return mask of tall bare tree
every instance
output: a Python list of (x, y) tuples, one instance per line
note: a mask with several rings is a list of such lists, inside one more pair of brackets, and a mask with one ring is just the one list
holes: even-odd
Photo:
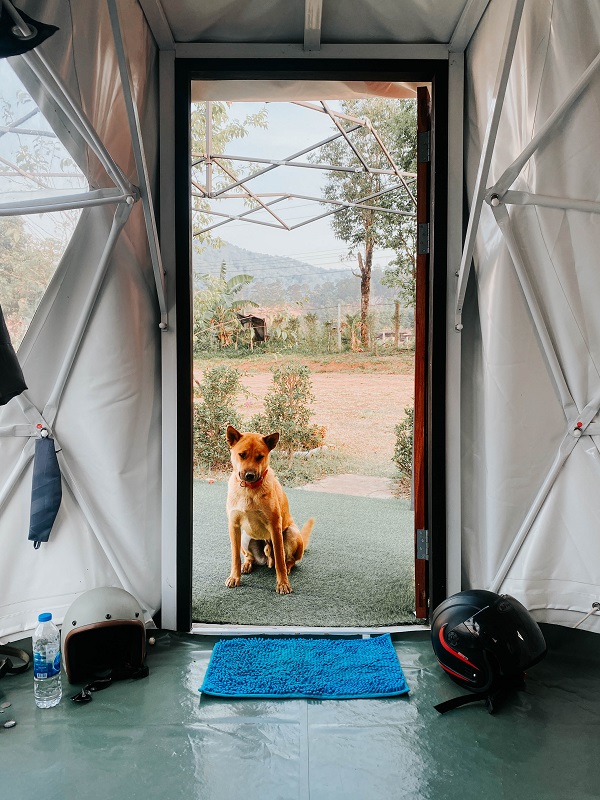
[[(353, 117), (370, 120), (370, 125), (347, 133), (357, 152), (342, 137), (325, 145), (311, 155), (312, 163), (327, 163), (333, 166), (353, 167), (356, 171), (328, 171), (323, 197), (344, 202), (358, 203), (399, 182), (395, 176), (365, 169), (363, 161), (373, 170), (390, 170), (390, 160), (371, 131), (370, 126), (377, 132), (387, 151), (400, 171), (414, 172), (416, 168), (416, 103), (411, 100), (388, 100), (381, 98), (342, 101), (343, 112)], [(352, 207), (332, 215), (332, 228), (337, 238), (348, 244), (348, 256), (355, 258), (359, 270), (352, 273), (360, 278), (361, 328), (361, 341), (364, 348), (369, 344), (368, 320), (370, 303), (373, 257), (377, 247), (396, 249), (396, 256), (393, 266), (398, 268), (402, 276), (414, 269), (414, 231), (416, 226), (413, 218), (377, 211), (370, 208)], [(408, 212), (414, 212), (413, 203), (405, 187), (373, 198), (367, 205)], [(342, 123), (348, 132), (351, 123)], [(388, 285), (396, 285), (392, 277)]]

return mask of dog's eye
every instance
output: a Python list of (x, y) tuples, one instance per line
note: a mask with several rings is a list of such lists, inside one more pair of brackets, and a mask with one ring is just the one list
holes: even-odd
[(260, 454), (259, 453), (256, 457), (256, 461), (261, 461), (264, 457), (264, 455)]
[(245, 452), (239, 454), (240, 459), (244, 460), (245, 459), (247, 458), (247, 453)]

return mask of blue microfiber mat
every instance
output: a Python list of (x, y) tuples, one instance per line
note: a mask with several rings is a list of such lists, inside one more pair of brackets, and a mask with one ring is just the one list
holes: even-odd
[(409, 689), (389, 634), (367, 639), (319, 639), (292, 637), (223, 639), (215, 644), (200, 692), (207, 694), (228, 697), (347, 699), (394, 696), (407, 693)]

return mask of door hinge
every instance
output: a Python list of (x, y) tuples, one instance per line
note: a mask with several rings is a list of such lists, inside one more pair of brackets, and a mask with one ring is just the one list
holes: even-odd
[(417, 163), (428, 163), (431, 159), (431, 131), (424, 131), (417, 134)]
[(429, 540), (430, 542), (429, 531), (426, 529), (417, 529), (416, 534), (416, 560), (429, 560)]
[(430, 223), (420, 223), (418, 226), (417, 249), (417, 255), (428, 254), (430, 251)]

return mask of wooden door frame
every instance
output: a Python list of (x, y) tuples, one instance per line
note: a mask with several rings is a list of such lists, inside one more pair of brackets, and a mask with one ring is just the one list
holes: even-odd
[(252, 59), (198, 59), (176, 58), (174, 73), (175, 117), (174, 121), (175, 151), (174, 177), (175, 187), (176, 306), (177, 370), (176, 430), (177, 434), (177, 532), (176, 555), (177, 560), (176, 617), (178, 631), (191, 630), (193, 487), (192, 443), (192, 392), (193, 380), (191, 260), (189, 190), (189, 159), (190, 145), (189, 116), (192, 80), (286, 80), (399, 81), (430, 84), (432, 97), (430, 266), (427, 297), (428, 317), (426, 338), (427, 348), (425, 372), (427, 403), (425, 427), (427, 525), (431, 539), (426, 570), (428, 615), (446, 595), (446, 483), (445, 444), (447, 218), (448, 154), (448, 59), (354, 61), (350, 60)]

